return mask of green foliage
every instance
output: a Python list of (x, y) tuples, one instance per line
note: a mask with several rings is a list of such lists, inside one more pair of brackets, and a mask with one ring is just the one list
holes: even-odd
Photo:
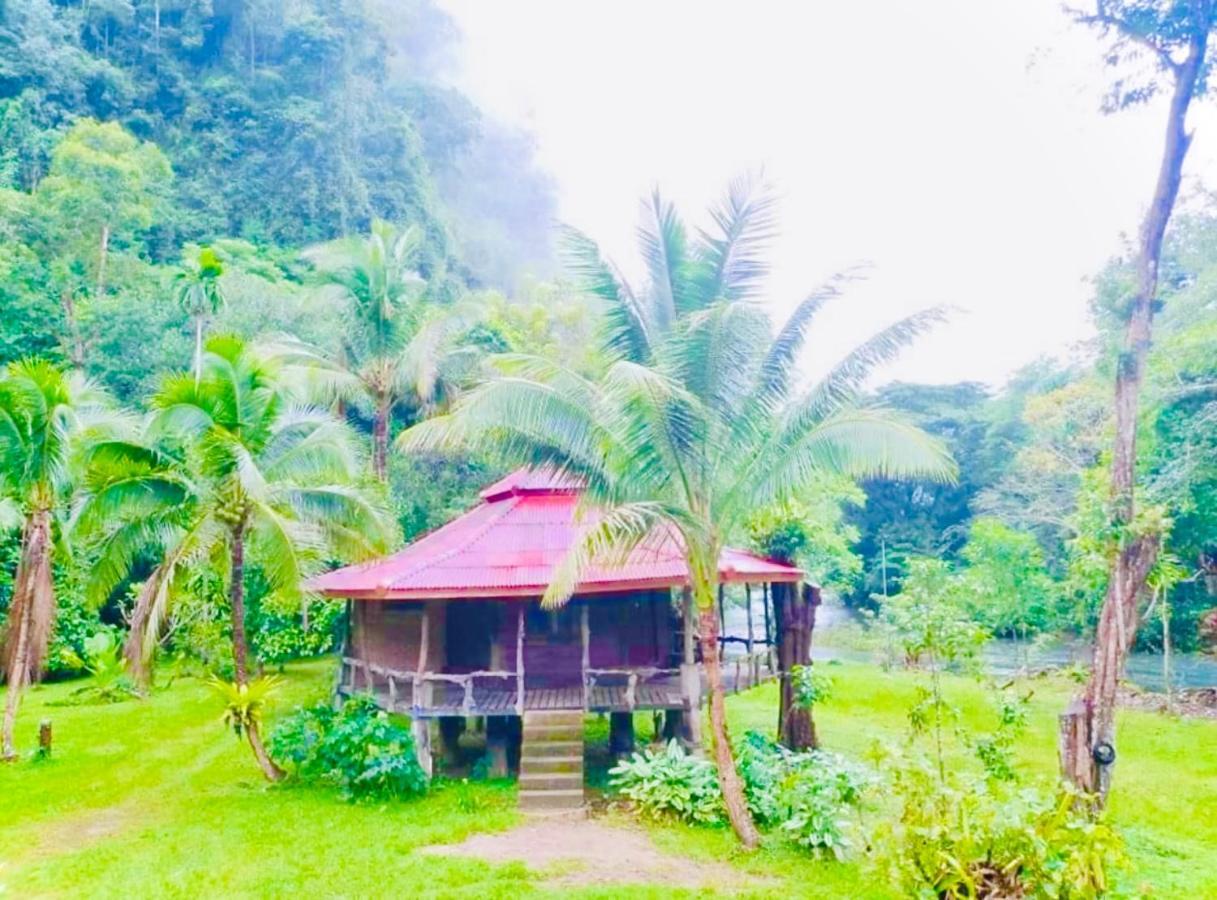
[(1026, 727), (1029, 696), (996, 695), (997, 725), (987, 733), (973, 729), (943, 686), (943, 668), (950, 667), (977, 673), (977, 656), (986, 634), (973, 623), (947, 565), (938, 561), (915, 561), (891, 612), (883, 611), (908, 659), (925, 659), (929, 671), (915, 687), (907, 713), (910, 729), (904, 749), (872, 749), (885, 781), (885, 791), (897, 804), (898, 816), (878, 822), (871, 839), (877, 865), (894, 887), (909, 896), (947, 898), (1022, 896), (1049, 898), (1093, 898), (1107, 892), (1110, 870), (1123, 859), (1119, 834), (1101, 820), (1092, 820), (1088, 805), (1066, 790), (1053, 797), (1021, 786), (1013, 755), (1017, 740)]
[(714, 764), (686, 753), (675, 739), (659, 752), (648, 749), (633, 754), (630, 759), (623, 760), (610, 770), (610, 785), (645, 814), (653, 818), (671, 816), (697, 824), (717, 824), (724, 821), (726, 814)]
[(327, 653), (336, 648), (341, 625), (345, 621), (343, 604), (332, 600), (307, 600), (307, 628), (300, 608), (288, 613), (262, 607), (252, 618), (251, 644), (257, 658), (269, 664), (282, 664), (290, 660)]
[(423, 453), (393, 454), (389, 461), (389, 477), (394, 513), (406, 540), (411, 540), (448, 522), (474, 505), (478, 500), (478, 493), (502, 474), (503, 470), (476, 456), (455, 452), (446, 454)]
[(796, 665), (791, 668), (791, 681), (796, 705), (809, 709), (829, 699), (832, 695), (833, 677), (819, 667)]
[(1053, 797), (1028, 789), (1012, 793), (999, 792), (984, 781), (956, 779), (944, 785), (923, 767), (901, 766), (888, 769), (891, 790), (902, 810), (898, 821), (879, 825), (872, 837), (878, 870), (905, 896), (961, 900), (965, 898), (1007, 896), (1079, 900), (1105, 896), (1110, 886), (1112, 871), (1124, 863), (1123, 842), (1114, 828), (1103, 820), (1091, 820), (1077, 796), (1064, 789)]
[[(850, 845), (848, 814), (859, 810), (874, 778), (866, 769), (835, 754), (822, 751), (794, 753), (755, 731), (748, 731), (736, 749), (736, 761), (750, 811), (759, 825), (775, 829), (795, 846), (842, 859)], [(610, 786), (650, 818), (674, 817), (694, 824), (715, 825), (727, 821), (714, 764), (686, 754), (674, 740), (661, 750), (643, 750), (610, 770)]]
[(210, 686), (223, 705), (222, 721), (226, 727), (230, 727), (239, 738), (252, 727), (259, 728), (263, 722), (268, 704), (282, 688), (283, 679), (275, 675), (262, 676), (244, 684), (213, 675), (208, 681)]
[(90, 678), (89, 683), (73, 692), (69, 703), (108, 703), (119, 702), (136, 696), (133, 685), (127, 674), (127, 661), (123, 656), (121, 643), (112, 631), (99, 631), (84, 641), (84, 653), (83, 666)]
[(778, 828), (783, 837), (805, 850), (842, 860), (851, 845), (849, 814), (860, 810), (875, 781), (873, 772), (836, 754), (820, 750), (794, 753), (755, 731), (748, 731), (737, 749), (738, 765), (751, 811), (758, 822)]
[(378, 708), (374, 700), (366, 697), (354, 697), (347, 700), (339, 711), (326, 703), (300, 709), (275, 726), (268, 746), (272, 757), (304, 780), (321, 780), (337, 784), (348, 798), (407, 798), (425, 793), (429, 782), (417, 760), (411, 733)]
[(991, 633), (1004, 636), (1024, 636), (1058, 628), (1061, 624), (1057, 587), (1046, 570), (1040, 548), (1033, 535), (1015, 530), (997, 519), (984, 517), (973, 520), (968, 540), (961, 553), (967, 567), (958, 574), (963, 600), (975, 621)]
[(932, 671), (944, 666), (974, 672), (979, 662), (979, 652), (988, 638), (987, 632), (973, 621), (967, 609), (950, 565), (942, 560), (915, 559), (910, 561), (908, 574), (903, 582), (901, 593), (888, 599), (881, 608), (879, 622), (902, 651), (905, 661), (909, 663), (927, 662)]
[(979, 494), (1002, 475), (1018, 437), (1016, 427), (998, 409), (999, 398), (991, 398), (985, 386), (967, 382), (951, 385), (890, 384), (875, 392), (874, 401), (894, 410), (943, 442), (959, 465), (959, 478), (951, 483), (919, 478), (893, 480), (871, 479), (862, 483), (866, 504), (848, 508), (847, 522), (861, 534), (853, 550), (862, 560), (862, 575), (846, 598), (850, 605), (873, 608), (875, 594), (897, 592), (909, 557), (939, 556), (954, 562), (964, 542)]
[(808, 575), (810, 580), (832, 591), (845, 593), (850, 590), (862, 570), (862, 559), (851, 549), (861, 536), (858, 529), (844, 521), (846, 508), (864, 503), (865, 495), (852, 479), (821, 473), (812, 479), (812, 483), (801, 497), (761, 509), (745, 523), (751, 544), (760, 552), (771, 558), (797, 563)]

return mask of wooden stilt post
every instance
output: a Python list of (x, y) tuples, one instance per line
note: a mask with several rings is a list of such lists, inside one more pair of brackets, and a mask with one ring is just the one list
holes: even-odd
[(590, 642), (589, 605), (585, 600), (580, 607), (581, 649), (581, 678), (583, 698), (583, 706), (585, 711), (589, 709), (590, 689), (588, 671), (590, 667)]
[(428, 719), (418, 715), (418, 711), (428, 704), (429, 698), (422, 678), (426, 672), (429, 641), (430, 622), (427, 607), (424, 605), (420, 621), (419, 657), (414, 681), (412, 703), (414, 710), (411, 721), (411, 728), (415, 743), (416, 755), (421, 766), (428, 776), (433, 775), (433, 761), (431, 749), (430, 723)]
[(773, 641), (771, 623), (769, 582), (762, 582), (762, 594), (764, 615), (765, 641), (767, 646), (772, 646)]
[(745, 583), (746, 605), (747, 635), (747, 649), (749, 654), (753, 653), (754, 645), (754, 640), (753, 617), (751, 588), (751, 583)]
[(516, 666), (517, 680), (517, 712), (522, 717), (524, 713), (525, 699), (524, 654), (525, 619), (525, 602), (521, 602), (518, 609), (517, 626)]
[(754, 654), (754, 634), (752, 601), (751, 584), (746, 582), (745, 586), (747, 631), (747, 641), (746, 646), (749, 659), (749, 667), (750, 687), (755, 686), (759, 681), (759, 662)]

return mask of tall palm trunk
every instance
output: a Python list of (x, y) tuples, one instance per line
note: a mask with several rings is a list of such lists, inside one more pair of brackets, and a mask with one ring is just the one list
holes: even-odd
[(759, 846), (760, 836), (752, 818), (732, 753), (726, 718), (725, 701), (719, 654), (719, 625), (714, 606), (714, 590), (701, 588), (697, 592), (699, 623), (699, 639), (708, 683), (712, 748), (722, 793), (730, 822), (741, 843), (749, 850)]
[[(243, 686), (248, 684), (247, 644), (245, 627), (244, 556), (244, 543), (246, 523), (243, 518), (233, 526), (230, 561), (231, 567), (230, 593), (235, 679), (237, 684)], [(285, 773), (274, 762), (266, 751), (261, 739), (257, 721), (249, 721), (245, 729), (245, 734), (256, 759), (266, 778), (273, 782), (281, 780)]]
[(193, 365), (194, 380), (196, 387), (200, 384), (201, 374), (203, 343), (204, 319), (202, 315), (195, 316), (195, 339)]
[(106, 274), (110, 236), (110, 227), (109, 223), (104, 223), (101, 230), (99, 252), (96, 288), (96, 295), (99, 299), (104, 295), (106, 284)]
[(375, 477), (382, 482), (387, 481), (387, 465), (389, 430), (389, 422), (392, 406), (390, 398), (385, 394), (381, 394), (377, 399), (373, 427), (373, 469)]
[(23, 691), (40, 664), (48, 640), (54, 604), (50, 567), (50, 509), (35, 509), (27, 519), (23, 530), (21, 550), (9, 612), (5, 653), (7, 690), (2, 730), (0, 734), (0, 759), (7, 761), (16, 759), (14, 736), (15, 723)]
[(129, 622), (128, 634), (124, 647), (124, 655), (128, 663), (128, 671), (139, 693), (146, 693), (150, 685), (151, 671), (145, 648), (152, 607), (159, 589), (160, 571), (158, 567), (144, 583), (136, 599)]
[(245, 625), (245, 599), (244, 584), (245, 550), (244, 542), (246, 523), (243, 517), (232, 527), (230, 554), (230, 596), (232, 636), (235, 679), (237, 684), (243, 686), (248, 684), (247, 657), (247, 643)]
[(1164, 144), (1154, 195), (1141, 225), (1136, 266), (1136, 287), (1130, 303), (1124, 342), (1117, 368), (1115, 391), (1115, 434), (1111, 466), (1113, 523), (1122, 536), (1111, 566), (1108, 587), (1097, 628), (1091, 677), (1082, 696), (1075, 699), (1061, 719), (1059, 745), (1062, 774), (1076, 786), (1096, 795), (1099, 806), (1106, 802), (1114, 760), (1114, 716), (1118, 683), (1139, 625), (1141, 597), (1160, 548), (1161, 536), (1156, 530), (1134, 534), (1136, 437), (1139, 402), (1157, 297), (1159, 265), (1164, 235), (1178, 194), (1183, 164), (1192, 139), (1186, 128), (1187, 113), (1203, 71), (1208, 35), (1207, 27), (1195, 29), (1187, 57), (1175, 70)]

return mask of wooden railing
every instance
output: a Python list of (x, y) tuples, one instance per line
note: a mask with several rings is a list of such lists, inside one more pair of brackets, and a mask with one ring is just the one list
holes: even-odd
[[(338, 688), (345, 694), (372, 693), (383, 707), (391, 712), (439, 715), (522, 715), (526, 700), (523, 680), (516, 671), (482, 670), (466, 673), (409, 672), (381, 666), (362, 659), (342, 656)], [(640, 697), (640, 688), (659, 682), (679, 696), (681, 689), (681, 668), (636, 667), (585, 669), (582, 688), (583, 709), (608, 709), (629, 711), (666, 705), (651, 692), (649, 701)], [(747, 690), (776, 676), (769, 651), (758, 651), (751, 654), (723, 659), (721, 665), (726, 689), (731, 692)], [(597, 688), (622, 690), (622, 694), (596, 703), (591, 692)], [(689, 690), (695, 691), (698, 698), (705, 696), (695, 683)]]
[[(522, 680), (515, 671), (486, 670), (463, 673), (409, 672), (392, 669), (352, 657), (343, 657), (341, 685), (345, 693), (370, 692), (383, 699), (389, 711), (415, 712), (450, 711), (454, 714), (470, 714), (487, 711), (487, 706), (496, 710), (522, 712), (524, 701)], [(493, 703), (479, 703), (476, 694), (479, 684), (510, 681), (509, 689), (488, 692), (493, 694)]]
[(637, 706), (638, 689), (639, 685), (658, 678), (680, 678), (680, 669), (648, 667), (623, 669), (586, 669), (584, 673), (584, 709), (592, 708), (592, 689), (598, 686), (611, 686), (602, 684), (602, 680), (611, 679), (625, 679), (624, 702), (627, 710), (633, 711)]
[(721, 665), (725, 675), (734, 675), (729, 681), (730, 689), (737, 693), (742, 690), (747, 690), (773, 678), (778, 674), (773, 664), (773, 654), (767, 649), (740, 656), (723, 657)]

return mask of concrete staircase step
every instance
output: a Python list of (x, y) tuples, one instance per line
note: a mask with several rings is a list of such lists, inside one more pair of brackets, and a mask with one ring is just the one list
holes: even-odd
[(526, 744), (530, 742), (553, 741), (581, 741), (583, 736), (582, 725), (576, 728), (568, 725), (538, 725), (526, 723), (523, 730), (523, 739)]
[(560, 809), (574, 809), (581, 808), (584, 804), (584, 793), (582, 787), (575, 789), (549, 790), (529, 790), (521, 789), (518, 795), (520, 808), (525, 810)]
[(583, 784), (583, 772), (571, 773), (522, 773), (519, 777), (519, 786), (521, 791), (550, 791), (559, 792), (569, 790), (582, 790)]
[(570, 709), (548, 710), (537, 709), (525, 711), (525, 721), (550, 722), (571, 722), (582, 723), (586, 713), (581, 709)]
[(522, 757), (537, 759), (545, 757), (565, 757), (582, 759), (584, 747), (582, 739), (563, 741), (556, 740), (536, 741), (523, 745)]
[(529, 754), (522, 755), (520, 761), (520, 773), (537, 774), (583, 773), (583, 757), (579, 755), (531, 755), (532, 747)]

